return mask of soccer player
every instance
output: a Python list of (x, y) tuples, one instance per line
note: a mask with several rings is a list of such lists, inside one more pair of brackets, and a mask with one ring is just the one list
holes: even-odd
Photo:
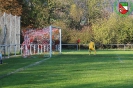
[(89, 56), (91, 53), (91, 51), (94, 51), (94, 55), (96, 55), (95, 44), (92, 40), (91, 40), (89, 44)]

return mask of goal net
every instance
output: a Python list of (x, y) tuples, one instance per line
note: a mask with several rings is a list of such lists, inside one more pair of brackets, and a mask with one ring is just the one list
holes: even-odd
[(23, 30), (22, 32), (24, 39), (24, 40), (21, 46), (21, 55), (22, 53), (23, 57), (26, 57), (30, 55), (40, 54), (44, 54), (44, 56), (51, 57), (52, 57), (52, 54), (55, 53), (61, 53), (61, 29), (53, 26), (48, 26), (50, 27), (39, 29), (33, 29)]

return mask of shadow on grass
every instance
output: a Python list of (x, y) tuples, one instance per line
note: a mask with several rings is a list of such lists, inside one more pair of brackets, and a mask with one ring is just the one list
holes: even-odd
[[(27, 69), (21, 72), (16, 73), (6, 77), (0, 80), (0, 87), (19, 88), (31, 87), (46, 88), (98, 88), (133, 88), (133, 83), (132, 85), (133, 78), (132, 80), (133, 76), (128, 73), (132, 73), (133, 67), (133, 55), (129, 54), (122, 54), (118, 56), (114, 54), (99, 54), (95, 55), (81, 54), (76, 54), (72, 53), (74, 54), (67, 54), (57, 55), (53, 55), (53, 57), (45, 62), (44, 62), (41, 64)], [(22, 63), (26, 65), (27, 63), (28, 65), (27, 61), (31, 63), (34, 59), (34, 62), (37, 61), (37, 58), (33, 59), (33, 58), (30, 59), (24, 59), (24, 61), (16, 61), (16, 63), (20, 63), (16, 65), (18, 65)], [(12, 67), (9, 69), (17, 69), (13, 67)], [(15, 61), (10, 61), (8, 62), (12, 63)], [(4, 69), (8, 69), (6, 66)], [(20, 65), (19, 67), (23, 66), (24, 65)], [(122, 63), (120, 60), (120, 59), (123, 61)], [(8, 64), (11, 66), (13, 65)], [(124, 79), (122, 78), (127, 77)], [(126, 76), (127, 74), (128, 76), (128, 77)], [(116, 77), (119, 76), (121, 77)]]
[(3, 78), (4, 75), (4, 77), (9, 74), (14, 73), (15, 70), (22, 69), (29, 65), (34, 63), (40, 60), (43, 60), (45, 58), (43, 56), (33, 55), (35, 56), (31, 56), (26, 58), (21, 57), (21, 56), (9, 58), (10, 59), (5, 59), (3, 60), (3, 64), (0, 64), (0, 78)]
[[(108, 83), (108, 85), (105, 84), (105, 85), (102, 82), (99, 82), (99, 83), (78, 84), (74, 86), (67, 86), (67, 87), (63, 87), (63, 88), (133, 88), (133, 84), (132, 83), (133, 80), (127, 83), (128, 80), (124, 82), (121, 82), (120, 80), (117, 81), (121, 82), (121, 84), (111, 84), (112, 82), (107, 82)], [(111, 85), (110, 85), (111, 84)]]

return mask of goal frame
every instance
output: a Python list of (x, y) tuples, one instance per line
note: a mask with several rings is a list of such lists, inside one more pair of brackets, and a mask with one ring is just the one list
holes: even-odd
[(61, 28), (50, 25), (49, 27), (50, 31), (49, 29), (50, 37), (49, 36), (50, 40), (49, 45), (50, 45), (49, 56), (52, 57), (52, 52), (53, 54), (52, 49), (52, 28), (58, 28), (59, 32), (59, 54), (61, 54), (62, 50), (62, 44), (61, 39), (62, 41), (61, 34)]

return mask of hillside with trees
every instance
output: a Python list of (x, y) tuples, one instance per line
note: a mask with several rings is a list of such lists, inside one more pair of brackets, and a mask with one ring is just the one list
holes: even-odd
[(12, 13), (10, 14), (21, 16), (21, 28), (22, 30), (26, 28), (39, 28), (46, 27), (50, 25), (59, 26), (62, 30), (62, 42), (65, 43), (76, 43), (77, 39), (81, 39), (81, 43), (85, 44), (89, 42), (91, 38), (92, 39), (97, 43), (104, 44), (108, 44), (117, 43), (117, 44), (133, 42), (133, 19), (132, 15), (122, 17), (115, 13), (112, 8), (114, 7), (113, 1), (107, 0), (7, 0), (9, 1), (4, 0), (0, 0), (0, 10), (1, 12)]

